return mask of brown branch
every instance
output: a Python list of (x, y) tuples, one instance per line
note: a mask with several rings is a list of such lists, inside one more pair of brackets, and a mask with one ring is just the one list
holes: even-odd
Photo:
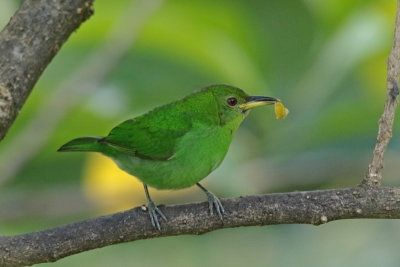
[(159, 207), (168, 218), (167, 222), (162, 221), (162, 228), (161, 233), (152, 227), (148, 214), (139, 207), (126, 211), (90, 219), (59, 227), (31, 233), (7, 237), (0, 237), (0, 266), (7, 266), (31, 265), (36, 263), (56, 261), (67, 256), (89, 250), (114, 244), (157, 237), (190, 234), (201, 234), (219, 229), (243, 226), (286, 224), (300, 223), (317, 225), (340, 219), (371, 218), (400, 218), (400, 189), (390, 188), (373, 188), (365, 186), (358, 186), (351, 188), (303, 192), (285, 193), (243, 197), (221, 200), (226, 210), (223, 224), (217, 216), (209, 216), (208, 202)]
[[(208, 210), (208, 203), (195, 203), (183, 205), (159, 207), (168, 218), (168, 222), (163, 222), (161, 232), (154, 229), (151, 224), (147, 213), (140, 208), (136, 208), (127, 211), (90, 219), (56, 228), (25, 234), (13, 236), (0, 236), (0, 266), (12, 266), (31, 265), (37, 263), (55, 261), (64, 257), (92, 249), (129, 241), (166, 236), (189, 234), (200, 234), (219, 229), (246, 226), (297, 223), (319, 225), (333, 220), (363, 218), (400, 218), (400, 188), (391, 188), (379, 187), (382, 178), (383, 158), (384, 153), (392, 134), (392, 129), (398, 94), (397, 80), (400, 69), (399, 63), (400, 55), (400, 13), (399, 6), (396, 15), (395, 38), (391, 54), (388, 60), (388, 89), (384, 112), (380, 120), (377, 142), (372, 163), (362, 185), (350, 188), (304, 192), (300, 192), (252, 196), (229, 199), (222, 201), (226, 211), (224, 222), (220, 221), (217, 216), (210, 217)], [(20, 73), (13, 78), (9, 91), (0, 86), (0, 94), (4, 103), (1, 111), (7, 110), (7, 103), (12, 102), (15, 97), (22, 97), (24, 102), (28, 94), (14, 94), (18, 91), (12, 87), (21, 81), (22, 74), (33, 75), (28, 72)], [(20, 50), (12, 50), (13, 54), (8, 54), (11, 58), (19, 55)], [(0, 70), (5, 71), (2, 64)], [(0, 62), (6, 62), (2, 57)], [(26, 85), (31, 81), (27, 79)], [(0, 52), (2, 47), (0, 41)]]
[(92, 15), (93, 11), (92, 6), (93, 0), (25, 0), (18, 10), (7, 25), (0, 34), (0, 141), (4, 138), (37, 81), (44, 70), (51, 60), (71, 34), (75, 30), (87, 19)]
[(82, 65), (67, 79), (51, 92), (47, 102), (42, 103), (36, 114), (0, 153), (0, 186), (11, 179), (26, 162), (31, 159), (49, 138), (57, 125), (69, 111), (93, 92), (112, 69), (113, 70), (120, 60), (126, 53), (135, 41), (144, 24), (148, 19), (158, 8), (163, 1), (157, 0), (143, 0), (141, 1), (133, 1), (120, 16), (102, 43), (87, 57)]
[(400, 10), (399, 12), (400, 4), (400, 0), (398, 0), (398, 5), (396, 13), (396, 17), (394, 33), (394, 39), (392, 49), (387, 62), (387, 86), (386, 99), (383, 113), (379, 121), (379, 127), (376, 145), (373, 154), (373, 159), (371, 163), (368, 167), (368, 171), (362, 183), (370, 186), (380, 186), (382, 179), (382, 171), (384, 164), (384, 154), (388, 144), (392, 136), (392, 131), (395, 114), (396, 109), (398, 105), (398, 100), (399, 90), (397, 81), (400, 73)]

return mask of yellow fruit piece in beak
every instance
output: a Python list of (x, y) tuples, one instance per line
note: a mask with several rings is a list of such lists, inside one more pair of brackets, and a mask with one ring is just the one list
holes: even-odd
[(277, 102), (275, 102), (275, 110), (276, 118), (278, 119), (282, 119), (286, 117), (289, 113), (289, 110), (279, 101)]

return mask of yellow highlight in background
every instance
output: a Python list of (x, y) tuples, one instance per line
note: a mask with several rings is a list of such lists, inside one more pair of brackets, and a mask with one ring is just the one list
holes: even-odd
[[(115, 163), (111, 159), (96, 153), (91, 153), (88, 158), (84, 168), (83, 177), (83, 190), (86, 197), (95, 205), (105, 212), (113, 212), (125, 210), (132, 208), (136, 206), (140, 206), (147, 203), (142, 183), (135, 177), (119, 169)], [(190, 188), (176, 191), (149, 189), (152, 200), (157, 204), (162, 204), (181, 203), (195, 201), (204, 201), (206, 200), (197, 187)]]

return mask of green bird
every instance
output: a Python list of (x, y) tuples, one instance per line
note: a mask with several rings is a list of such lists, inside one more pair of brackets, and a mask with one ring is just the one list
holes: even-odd
[(211, 85), (195, 92), (177, 101), (158, 107), (147, 113), (124, 122), (112, 129), (107, 137), (82, 137), (74, 139), (62, 146), (58, 151), (80, 151), (99, 152), (115, 161), (119, 168), (136, 177), (142, 181), (148, 202), (148, 209), (152, 225), (160, 230), (158, 215), (165, 220), (167, 219), (150, 198), (147, 185), (158, 189), (180, 189), (198, 185), (206, 194), (208, 199), (210, 212), (212, 216), (214, 207), (220, 219), (223, 219), (224, 209), (219, 199), (211, 192), (202, 186), (199, 182), (219, 166), (223, 160), (230, 146), (233, 136), (240, 125), (252, 108), (277, 103), (278, 99), (260, 96), (250, 96), (240, 89), (229, 85)]

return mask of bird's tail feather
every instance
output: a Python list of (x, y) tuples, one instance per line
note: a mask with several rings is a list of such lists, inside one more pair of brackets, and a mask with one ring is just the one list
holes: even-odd
[(58, 149), (59, 152), (70, 151), (91, 151), (96, 152), (101, 151), (102, 145), (99, 141), (100, 139), (101, 141), (102, 137), (79, 137), (68, 142), (62, 146)]

